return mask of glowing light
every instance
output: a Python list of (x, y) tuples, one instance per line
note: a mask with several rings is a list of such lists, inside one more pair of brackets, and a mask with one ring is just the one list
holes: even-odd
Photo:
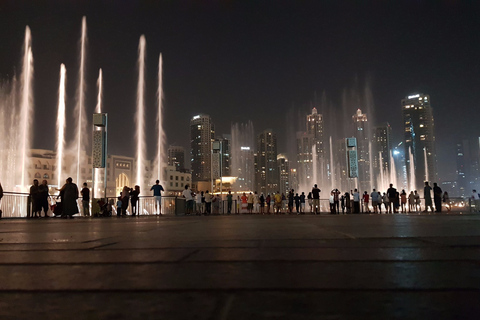
[(400, 151), (396, 150), (394, 150), (393, 153), (393, 155), (399, 155), (400, 153)]
[(418, 97), (421, 95), (418, 94), (414, 95), (408, 96), (408, 99), (420, 98)]
[(242, 147), (239, 149), (244, 150), (250, 150), (250, 147)]
[(200, 117), (200, 115), (197, 115), (193, 117), (193, 120), (201, 118)]

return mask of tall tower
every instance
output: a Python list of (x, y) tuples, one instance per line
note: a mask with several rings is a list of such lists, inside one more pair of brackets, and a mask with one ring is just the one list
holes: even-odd
[(209, 115), (196, 115), (190, 120), (191, 142), (191, 160), (192, 180), (195, 184), (200, 181), (211, 181), (211, 161), (212, 143), (214, 139), (214, 132), (215, 134), (214, 126)]
[(359, 174), (358, 181), (358, 186), (362, 192), (365, 191), (369, 191), (370, 187), (370, 169), (369, 140), (367, 120), (367, 115), (362, 113), (361, 109), (358, 109), (355, 115), (352, 116), (354, 128), (354, 136), (357, 140), (357, 147), (358, 169)]
[(255, 163), (254, 159), (255, 139), (253, 123), (250, 121), (244, 124), (240, 123), (232, 124), (231, 131), (231, 149), (230, 147), (231, 161), (230, 168), (231, 176), (237, 177), (236, 181), (233, 187), (233, 191), (254, 191), (256, 187), (255, 184)]
[(230, 141), (232, 140), (224, 136), (225, 137), (215, 139), (213, 143), (212, 164), (213, 178), (217, 179), (221, 177), (226, 177), (231, 175), (230, 166)]
[(173, 166), (174, 166), (176, 171), (184, 172), (185, 170), (185, 151), (184, 147), (180, 146), (169, 146), (168, 151), (168, 165)]
[(323, 157), (325, 153), (324, 142), (324, 129), (323, 116), (317, 113), (317, 109), (313, 107), (311, 115), (307, 115), (307, 134), (311, 134), (313, 136), (313, 140), (316, 147), (316, 151), (320, 158), (324, 158)]
[(286, 195), (291, 188), (289, 178), (290, 173), (289, 164), (287, 156), (284, 154), (278, 154), (277, 157), (277, 161), (279, 176), (279, 190), (280, 192), (285, 194)]
[(392, 129), (388, 122), (384, 124), (375, 127), (373, 131), (373, 153), (372, 157), (373, 161), (373, 168), (376, 175), (376, 182), (375, 186), (378, 189), (383, 188), (391, 182), (380, 181), (379, 177), (382, 176), (387, 177), (390, 171), (390, 153), (392, 150), (392, 142), (391, 138), (392, 134)]
[(264, 194), (277, 192), (279, 187), (279, 179), (277, 163), (277, 143), (276, 134), (270, 129), (265, 130), (257, 136), (257, 145), (256, 168), (256, 183), (258, 193), (263, 192)]
[[(407, 96), (407, 97), (401, 101), (404, 127), (405, 150), (406, 162), (408, 163), (413, 160), (415, 171), (416, 188), (420, 189), (424, 186), (424, 181), (434, 182), (437, 180), (436, 161), (434, 126), (433, 110), (430, 104), (430, 99), (429, 95), (421, 94)], [(410, 159), (409, 150), (411, 150), (412, 159)], [(408, 169), (407, 176), (410, 176), (410, 169)]]
[(307, 190), (316, 183), (319, 183), (318, 176), (314, 177), (314, 173), (313, 162), (312, 147), (314, 144), (314, 138), (313, 134), (308, 134), (305, 132), (297, 132), (296, 136), (297, 142), (297, 173), (298, 177), (301, 187)]

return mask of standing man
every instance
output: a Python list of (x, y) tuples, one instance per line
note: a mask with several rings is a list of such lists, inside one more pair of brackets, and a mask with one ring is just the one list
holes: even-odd
[(86, 182), (83, 183), (83, 187), (81, 190), (82, 199), (83, 213), (85, 217), (91, 216), (90, 215), (89, 207), (90, 195), (90, 191), (88, 187)]
[[(389, 204), (388, 209), (389, 213), (396, 213), (395, 203), (396, 199), (396, 195), (397, 191), (396, 188), (393, 188), (393, 184), (390, 184), (390, 186), (388, 190), (387, 191), (387, 195), (389, 200)], [(393, 207), (393, 211), (392, 209)]]
[(259, 213), (260, 201), (259, 195), (258, 195), (257, 191), (254, 191), (255, 202), (254, 205), (254, 211), (257, 215)]
[(337, 189), (336, 188), (333, 192), (334, 198), (334, 207), (336, 211), (336, 214), (339, 214), (340, 206), (340, 201), (339, 203), (340, 197), (340, 191)]
[(436, 184), (438, 183), (434, 183), (433, 194), (434, 192), (434, 200), (436, 212), (438, 212), (438, 213), (442, 211), (442, 189)]
[[(38, 217), (37, 216), (37, 212), (40, 216), (41, 209), (40, 202), (39, 183), (37, 179), (33, 179), (33, 184), (30, 188), (30, 200), (32, 204), (32, 210), (31, 217)], [(30, 218), (30, 216), (27, 215), (27, 218)]]
[(353, 196), (353, 209), (356, 214), (360, 213), (360, 197), (359, 193), (357, 189), (354, 189)]
[(192, 192), (189, 188), (189, 186), (190, 185), (186, 184), (182, 194), (183, 196), (186, 200), (186, 209), (185, 213), (188, 214), (192, 214), (193, 212), (194, 201), (193, 197)]
[(41, 218), (41, 209), (43, 209), (45, 218), (49, 217), (48, 216), (49, 203), (48, 202), (49, 193), (49, 189), (47, 180), (43, 180), (41, 185), (39, 185), (39, 197), (40, 209), (39, 207), (40, 216)]
[(156, 180), (156, 184), (152, 186), (150, 190), (152, 191), (153, 189), (153, 195), (155, 199), (155, 210), (157, 215), (162, 215), (161, 210), (161, 192), (165, 190), (164, 189), (159, 183), (159, 180)]
[(229, 192), (228, 190), (227, 199), (227, 213), (230, 214), (231, 214), (232, 207), (233, 197), (230, 190)]
[(197, 190), (197, 192), (195, 196), (195, 209), (196, 215), (201, 215), (202, 213), (202, 200), (203, 192), (202, 192), (199, 190)]
[(431, 192), (432, 188), (429, 185), (428, 181), (426, 181), (425, 184), (424, 190), (425, 208), (424, 212), (427, 212), (429, 207), (432, 212), (434, 211), (433, 209), (433, 205), (431, 196)]
[(253, 209), (255, 200), (255, 198), (251, 191), (247, 198), (247, 210), (249, 214), (251, 214), (253, 213)]
[(320, 214), (320, 194), (321, 190), (317, 187), (317, 185), (316, 183), (312, 189), (312, 193), (313, 203), (314, 213), (317, 214), (317, 213)]
[(378, 205), (379, 195), (377, 191), (376, 193), (376, 189), (373, 189), (373, 192), (371, 194), (371, 198), (372, 204), (374, 211), (374, 213), (378, 213)]
[(305, 214), (305, 195), (303, 191), (302, 194), (300, 196), (300, 213)]
[(139, 202), (140, 187), (137, 185), (135, 185), (134, 189), (131, 189), (130, 192), (130, 198), (132, 210), (132, 216), (139, 215), (137, 208), (138, 200)]

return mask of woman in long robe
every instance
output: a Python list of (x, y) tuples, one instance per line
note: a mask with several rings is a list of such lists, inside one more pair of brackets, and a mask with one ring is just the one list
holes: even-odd
[(69, 177), (66, 182), (66, 183), (60, 190), (62, 196), (63, 216), (68, 217), (72, 217), (74, 214), (79, 213), (77, 201), (79, 193), (77, 185), (72, 182), (72, 178)]

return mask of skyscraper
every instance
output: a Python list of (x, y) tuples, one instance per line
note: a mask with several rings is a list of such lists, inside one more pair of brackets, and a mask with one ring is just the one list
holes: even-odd
[(454, 195), (463, 197), (470, 196), (472, 189), (480, 190), (479, 179), (480, 181), (479, 170), (479, 164), (480, 148), (479, 150), (480, 141), (479, 137), (474, 139), (463, 139), (456, 144), (456, 158), (457, 168), (456, 172), (457, 178), (457, 191)]
[(289, 166), (289, 162), (287, 156), (284, 154), (278, 154), (277, 157), (277, 161), (279, 177), (279, 190), (280, 192), (285, 194), (286, 195), (291, 188), (289, 179), (290, 171)]
[(325, 153), (324, 142), (324, 129), (323, 116), (317, 113), (317, 109), (313, 107), (311, 115), (307, 115), (307, 129), (306, 133), (312, 135), (314, 144), (316, 148), (316, 151), (320, 158), (324, 158), (323, 157)]
[(232, 191), (254, 191), (256, 187), (255, 184), (255, 168), (254, 161), (255, 139), (253, 123), (250, 121), (244, 124), (240, 123), (232, 124), (231, 131), (231, 146), (230, 150), (231, 158), (231, 175), (237, 178)]
[(298, 178), (302, 188), (311, 188), (312, 185), (319, 182), (314, 180), (314, 173), (313, 162), (312, 147), (315, 143), (313, 134), (308, 134), (305, 132), (297, 132), (296, 136), (297, 140), (297, 172)]
[(392, 130), (391, 126), (387, 123), (380, 125), (375, 127), (373, 131), (373, 153), (372, 157), (373, 163), (372, 167), (373, 169), (372, 175), (373, 175), (374, 186), (379, 190), (386, 189), (390, 183), (393, 183), (393, 181), (389, 181), (390, 167), (391, 160), (390, 157), (392, 150)]
[(230, 176), (230, 139), (227, 137), (221, 137), (223, 138), (218, 138), (214, 140), (213, 145), (212, 162), (213, 178), (217, 179), (221, 177), (225, 177)]
[[(416, 181), (416, 189), (423, 189), (424, 181), (435, 182), (437, 179), (436, 160), (435, 139), (433, 111), (430, 103), (430, 99), (429, 95), (421, 94), (407, 96), (407, 97), (401, 101), (404, 127), (404, 142), (406, 163), (409, 164), (411, 160), (410, 155), (413, 159), (413, 166), (415, 170), (414, 176)], [(410, 171), (410, 166), (407, 164), (407, 176), (411, 178)]]
[(370, 165), (370, 155), (369, 136), (367, 119), (367, 115), (362, 113), (362, 112), (359, 108), (354, 116), (352, 116), (353, 123), (354, 127), (354, 136), (357, 140), (357, 147), (358, 169), (359, 174), (358, 179), (358, 187), (363, 191), (369, 190), (371, 188)]
[(373, 156), (374, 166), (373, 166), (375, 170), (382, 170), (388, 172), (389, 170), (389, 156), (392, 149), (392, 142), (391, 140), (392, 130), (389, 124), (388, 123), (381, 125), (374, 128), (373, 136), (374, 140), (374, 154)]
[(211, 181), (211, 161), (212, 143), (214, 139), (215, 130), (212, 122), (210, 116), (206, 115), (196, 115), (190, 120), (191, 142), (191, 161), (192, 179), (194, 183), (198, 183), (200, 181), (206, 182)]
[(467, 175), (466, 170), (469, 165), (466, 165), (465, 153), (469, 154), (468, 145), (468, 139), (456, 144), (456, 149), (457, 155), (456, 160), (457, 168), (456, 172), (457, 176), (457, 182), (458, 192), (457, 190), (458, 195), (463, 197), (466, 195), (467, 185)]
[(169, 146), (167, 153), (168, 153), (168, 165), (173, 166), (174, 166), (176, 171), (184, 172), (185, 170), (185, 151), (184, 147), (180, 146)]
[(279, 179), (277, 163), (277, 143), (276, 134), (270, 129), (265, 130), (257, 136), (257, 152), (255, 161), (256, 165), (256, 179), (257, 191), (265, 194), (280, 191), (278, 190), (279, 184)]

